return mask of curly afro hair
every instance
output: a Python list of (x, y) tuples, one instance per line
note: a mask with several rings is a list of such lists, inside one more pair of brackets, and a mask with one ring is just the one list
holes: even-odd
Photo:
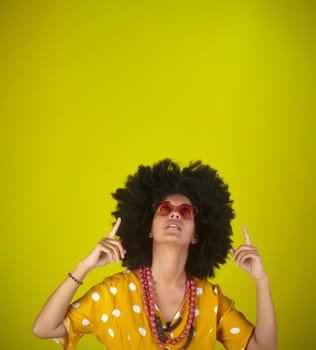
[(121, 217), (122, 221), (118, 233), (123, 245), (127, 252), (122, 265), (132, 270), (151, 265), (152, 261), (152, 240), (149, 236), (154, 213), (153, 206), (155, 202), (160, 201), (172, 194), (183, 194), (199, 209), (195, 219), (195, 225), (198, 241), (195, 245), (190, 245), (186, 267), (186, 272), (193, 277), (202, 278), (214, 277), (215, 269), (225, 262), (232, 242), (231, 237), (232, 233), (231, 220), (235, 217), (228, 188), (216, 170), (200, 161), (190, 162), (188, 166), (182, 168), (176, 163), (169, 159), (164, 159), (151, 166), (140, 165), (136, 173), (128, 176), (124, 188), (119, 188), (112, 195), (117, 202), (116, 210), (111, 213), (116, 218)]

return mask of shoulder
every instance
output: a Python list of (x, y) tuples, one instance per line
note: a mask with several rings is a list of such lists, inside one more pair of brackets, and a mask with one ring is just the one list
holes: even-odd
[(138, 279), (136, 275), (133, 271), (128, 270), (124, 270), (126, 271), (116, 273), (112, 275), (105, 278), (102, 282), (95, 286), (95, 287), (103, 289), (108, 289), (111, 294), (115, 295), (118, 289), (128, 290), (133, 291), (137, 289), (138, 287)]
[(197, 278), (193, 279), (195, 280), (197, 287), (197, 294), (205, 294), (211, 296), (218, 297), (216, 296), (222, 295), (222, 291), (219, 285), (218, 284), (214, 284), (208, 280), (206, 279), (202, 279)]
[(88, 289), (86, 293), (84, 294), (85, 298), (96, 300), (102, 299), (103, 297), (110, 298), (114, 298), (123, 294), (127, 294), (127, 292), (131, 291), (135, 291), (139, 288), (138, 281), (136, 275), (131, 271), (127, 270), (122, 272), (116, 273), (107, 277), (102, 281), (94, 285)]
[(128, 283), (132, 281), (136, 281), (134, 280), (138, 278), (137, 277), (136, 275), (133, 271), (129, 270), (124, 270), (124, 271), (116, 273), (105, 278), (102, 282), (103, 284), (118, 283)]
[(235, 302), (224, 294), (220, 285), (219, 284), (215, 284), (206, 279), (195, 279), (197, 286), (197, 296), (202, 300), (207, 303), (213, 303), (218, 306), (223, 308), (226, 309), (233, 306)]

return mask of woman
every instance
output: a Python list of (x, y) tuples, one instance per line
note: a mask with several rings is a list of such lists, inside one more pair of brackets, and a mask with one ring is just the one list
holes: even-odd
[[(220, 341), (226, 349), (237, 350), (276, 350), (276, 324), (268, 277), (264, 270), (258, 250), (252, 245), (249, 235), (244, 227), (245, 244), (234, 250), (231, 245), (231, 221), (234, 216), (228, 187), (213, 168), (198, 161), (190, 164), (182, 169), (168, 158), (151, 166), (140, 166), (135, 174), (128, 177), (124, 188), (119, 189), (112, 195), (117, 201), (117, 209), (112, 213), (117, 219), (108, 237), (102, 239), (87, 257), (79, 263), (47, 301), (34, 323), (33, 333), (42, 338), (56, 338), (66, 350), (75, 349), (78, 341), (83, 334), (92, 333), (109, 349), (215, 349), (215, 342)], [(234, 308), (233, 301), (223, 295), (218, 285), (211, 284), (207, 279), (214, 276), (214, 269), (225, 263), (229, 251), (236, 263), (251, 275), (255, 282), (257, 294), (257, 318), (255, 326)], [(77, 290), (88, 273), (95, 268), (120, 261), (127, 267), (126, 271), (115, 274), (93, 287), (83, 296), (69, 306)]]

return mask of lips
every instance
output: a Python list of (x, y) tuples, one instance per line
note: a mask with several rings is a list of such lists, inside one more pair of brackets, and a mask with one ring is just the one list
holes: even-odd
[(166, 226), (166, 228), (173, 228), (177, 229), (181, 231), (181, 227), (178, 223), (174, 222), (169, 222)]

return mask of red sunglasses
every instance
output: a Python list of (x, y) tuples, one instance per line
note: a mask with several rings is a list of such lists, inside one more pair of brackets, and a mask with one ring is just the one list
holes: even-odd
[(187, 219), (193, 219), (196, 214), (197, 214), (198, 210), (194, 205), (184, 203), (177, 206), (176, 206), (172, 204), (168, 201), (162, 201), (154, 204), (153, 207), (157, 214), (164, 216), (166, 216), (176, 209), (178, 211), (182, 218)]

